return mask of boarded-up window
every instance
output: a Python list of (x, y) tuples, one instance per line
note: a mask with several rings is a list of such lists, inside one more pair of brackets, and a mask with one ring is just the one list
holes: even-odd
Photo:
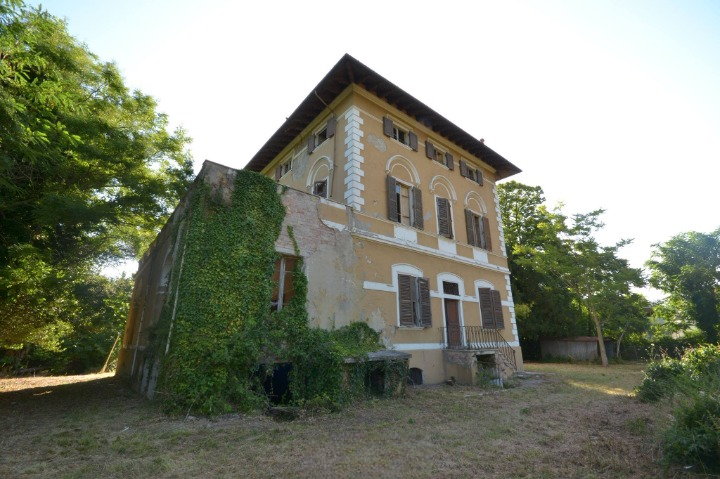
[(399, 321), (400, 326), (414, 327), (431, 327), (431, 313), (430, 304), (429, 281), (427, 278), (423, 278), (402, 274), (398, 274), (398, 281)]
[(295, 269), (298, 258), (291, 256), (283, 256), (276, 260), (273, 275), (273, 280), (274, 286), (271, 305), (271, 311), (279, 311), (291, 300), (294, 295), (294, 286), (293, 281)]
[(478, 288), (482, 322), (482, 327), (488, 329), (504, 329), (504, 321), (502, 309), (502, 304), (499, 291), (488, 288)]

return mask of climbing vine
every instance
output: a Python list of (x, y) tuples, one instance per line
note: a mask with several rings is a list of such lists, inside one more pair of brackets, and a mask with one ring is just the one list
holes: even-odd
[[(298, 404), (321, 401), (335, 407), (364, 392), (369, 368), (385, 368), (388, 377), (402, 385), (405, 379), (406, 363), (366, 363), (367, 352), (383, 349), (378, 333), (361, 321), (334, 331), (309, 328), (306, 308), (307, 280), (292, 229), (288, 227), (288, 234), (295, 245), (298, 260), (292, 273), (294, 296), (279, 312), (269, 312), (273, 289), (273, 268), (278, 257), (275, 248), (285, 213), (276, 182), (256, 173), (242, 170), (237, 173), (231, 199), (201, 182), (196, 183), (187, 212), (185, 233), (179, 236), (184, 245), (175, 260), (175, 267), (170, 290), (171, 294), (152, 337), (148, 355), (159, 359), (164, 353), (166, 340), (170, 338), (169, 352), (164, 356), (157, 390), (169, 412), (194, 411), (207, 414), (217, 414), (236, 409), (253, 409), (268, 402), (262, 386), (263, 375), (272, 374), (274, 362), (291, 363), (290, 386), (292, 401)], [(346, 358), (357, 358), (350, 366), (346, 362)]]

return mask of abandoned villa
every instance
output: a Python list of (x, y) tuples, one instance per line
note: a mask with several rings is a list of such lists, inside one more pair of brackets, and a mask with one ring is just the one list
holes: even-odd
[[(287, 278), (300, 256), (307, 281), (307, 309), (309, 326), (329, 330), (361, 321), (380, 334), (387, 356), (408, 361), (411, 382), (431, 384), (453, 379), (472, 384), (479, 371), (491, 364), (501, 379), (523, 368), (516, 324), (496, 183), (521, 170), (473, 136), (349, 55), (344, 55), (243, 168), (276, 180), (286, 214), (276, 243), (275, 290), (266, 310), (281, 310), (295, 292)], [(128, 378), (136, 389), (153, 398), (163, 359), (146, 354), (163, 309), (173, 312), (187, 298), (170, 292), (181, 276), (183, 243), (181, 223), (188, 205), (187, 197), (202, 185), (222, 196), (230, 194), (239, 171), (207, 160), (188, 192), (140, 262), (118, 365), (118, 375)], [(172, 329), (163, 337), (165, 353), (174, 347)]]

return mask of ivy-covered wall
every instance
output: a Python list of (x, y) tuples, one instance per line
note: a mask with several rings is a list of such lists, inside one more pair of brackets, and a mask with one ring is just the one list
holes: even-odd
[[(220, 170), (211, 166), (200, 173), (209, 176), (196, 182), (186, 199), (187, 204), (176, 212), (171, 222), (175, 227), (164, 232), (172, 237), (173, 265), (164, 296), (162, 310), (150, 333), (148, 347), (142, 352), (145, 369), (131, 373), (142, 377), (140, 389), (161, 398), (168, 411), (216, 414), (235, 409), (248, 409), (264, 405), (268, 401), (262, 385), (265, 374), (272, 373), (274, 363), (291, 363), (290, 389), (294, 403), (318, 402), (333, 407), (365, 392), (370, 370), (381, 370), (396, 380), (396, 386), (404, 382), (407, 362), (366, 362), (367, 353), (383, 348), (378, 334), (361, 321), (332, 330), (311, 328), (307, 311), (307, 281), (301, 259), (293, 272), (294, 297), (280, 312), (270, 313), (273, 286), (272, 273), (277, 257), (276, 246), (281, 230), (297, 256), (303, 256), (292, 227), (282, 223), (286, 212), (277, 183), (250, 171)], [(347, 357), (360, 359), (352, 364), (346, 363)]]

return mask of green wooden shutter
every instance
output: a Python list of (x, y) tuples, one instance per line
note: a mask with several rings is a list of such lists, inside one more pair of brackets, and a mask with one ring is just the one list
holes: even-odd
[(460, 172), (461, 176), (466, 177), (468, 177), (468, 167), (466, 163), (462, 160), (459, 161)]
[(447, 166), (449, 169), (450, 170), (454, 170), (454, 161), (453, 157), (450, 153), (446, 153), (445, 156)]
[(434, 146), (430, 141), (426, 140), (425, 144), (425, 148), (426, 156), (430, 159), (435, 159), (435, 150)]
[(316, 135), (312, 134), (308, 137), (308, 143), (307, 147), (308, 153), (309, 154), (313, 152), (316, 146), (315, 140), (316, 140), (315, 136)]
[(411, 190), (413, 202), (413, 226), (416, 228), (421, 230), (424, 229), (424, 224), (422, 202), (422, 194), (420, 188), (414, 187)]
[(495, 326), (496, 329), (504, 329), (504, 321), (502, 308), (502, 304), (500, 296), (499, 291), (493, 289), (491, 292), (492, 297), (493, 309), (493, 314)]
[(483, 216), (482, 219), (483, 230), (485, 246), (484, 246), (486, 250), (490, 251), (492, 249), (491, 236), (490, 231), (489, 220), (487, 216)]
[(393, 126), (394, 128), (393, 121), (389, 118), (387, 117), (383, 117), (383, 134), (389, 137), (393, 137), (394, 132), (393, 131)]
[(447, 221), (447, 211), (445, 205), (447, 200), (443, 198), (436, 198), (436, 207), (438, 223), (438, 235), (447, 236), (447, 230), (448, 226)]
[(494, 317), (494, 311), (493, 307), (491, 289), (489, 288), (480, 288), (478, 289), (482, 321), (482, 327), (488, 329), (493, 329), (495, 324)]
[(412, 132), (408, 132), (408, 135), (409, 145), (412, 150), (417, 152), (418, 150), (418, 139), (416, 134)]
[(398, 213), (398, 206), (396, 188), (397, 183), (394, 177), (388, 175), (386, 180), (387, 190), (387, 207), (388, 219), (392, 221), (399, 222), (400, 220)]
[(469, 245), (477, 246), (477, 242), (475, 234), (474, 225), (474, 215), (472, 211), (465, 209), (466, 228), (467, 234), (467, 241)]
[(415, 290), (414, 277), (407, 275), (398, 274), (398, 279), (399, 316), (399, 324), (402, 326), (413, 326), (414, 309), (413, 292)]
[(429, 278), (417, 278), (418, 291), (421, 315), (420, 313), (420, 319), (422, 327), (432, 327), (431, 314), (431, 309), (429, 287)]

